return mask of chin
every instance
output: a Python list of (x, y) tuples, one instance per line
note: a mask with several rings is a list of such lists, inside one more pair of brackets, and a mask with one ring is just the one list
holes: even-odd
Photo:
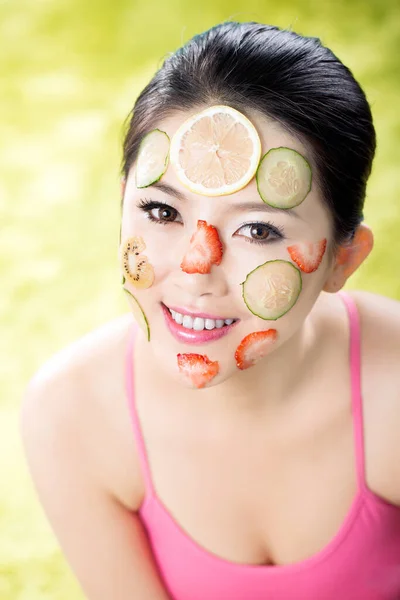
[(153, 352), (154, 360), (158, 363), (157, 368), (162, 370), (167, 378), (171, 379), (183, 389), (194, 390), (200, 390), (218, 386), (240, 372), (235, 364), (233, 356), (231, 360), (221, 356), (221, 360), (217, 360), (220, 352), (216, 352), (211, 345), (205, 345), (197, 346), (182, 344), (166, 344), (160, 340), (159, 344), (153, 342)]

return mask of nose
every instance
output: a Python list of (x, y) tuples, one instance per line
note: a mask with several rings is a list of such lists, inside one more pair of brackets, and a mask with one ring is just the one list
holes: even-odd
[(178, 289), (183, 299), (189, 297), (193, 299), (205, 296), (220, 298), (228, 294), (229, 286), (223, 268), (219, 266), (213, 266), (209, 273), (204, 274), (198, 273), (187, 274), (180, 269), (176, 271), (174, 284)]
[(198, 220), (196, 230), (190, 239), (189, 246), (186, 250), (180, 265), (180, 275), (178, 279), (178, 285), (194, 298), (208, 295), (220, 297), (226, 294), (228, 289), (224, 272), (219, 266), (221, 263), (223, 255), (223, 246), (217, 228), (203, 220)]

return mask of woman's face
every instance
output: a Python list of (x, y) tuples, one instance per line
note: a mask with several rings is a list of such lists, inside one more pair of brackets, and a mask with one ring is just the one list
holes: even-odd
[[(262, 143), (262, 156), (272, 148), (287, 147), (295, 150), (309, 161), (312, 171), (312, 188), (302, 203), (290, 211), (272, 208), (263, 202), (258, 192), (255, 178), (244, 188), (230, 195), (209, 197), (192, 192), (180, 183), (171, 164), (159, 182), (144, 189), (137, 189), (135, 181), (135, 165), (131, 167), (125, 187), (121, 235), (121, 246), (130, 238), (141, 237), (145, 247), (139, 249), (139, 255), (147, 257), (147, 268), (154, 273), (154, 281), (145, 289), (139, 289), (128, 279), (123, 286), (130, 291), (141, 305), (150, 329), (150, 344), (158, 368), (188, 387), (214, 386), (264, 360), (288, 341), (304, 322), (326, 281), (331, 265), (329, 260), (332, 232), (330, 216), (322, 201), (317, 175), (309, 150), (277, 123), (253, 115), (251, 119), (257, 129)], [(266, 320), (250, 311), (243, 298), (243, 283), (249, 273), (267, 261), (284, 260), (282, 277), (279, 271), (265, 283), (269, 288), (278, 286), (280, 297), (285, 297), (285, 274), (289, 263), (296, 268), (301, 279), (301, 291), (292, 308), (275, 320)], [(326, 249), (316, 270), (310, 273), (304, 272), (288, 249), (303, 244), (316, 244), (327, 240)], [(216, 256), (209, 273), (202, 273), (200, 267), (185, 268), (190, 258), (188, 251), (194, 232), (203, 243), (205, 239)], [(170, 138), (193, 112), (177, 114), (157, 124), (158, 129), (166, 132)], [(257, 284), (252, 294), (263, 293), (260, 288)]]

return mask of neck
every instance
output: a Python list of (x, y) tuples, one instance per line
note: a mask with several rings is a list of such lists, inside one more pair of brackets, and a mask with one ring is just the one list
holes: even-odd
[(293, 336), (268, 356), (252, 367), (235, 375), (219, 385), (205, 390), (204, 395), (201, 400), (206, 409), (220, 411), (221, 413), (241, 416), (245, 413), (277, 412), (289, 403), (300, 383), (304, 379), (311, 356), (315, 347), (315, 332), (311, 319), (307, 319)]

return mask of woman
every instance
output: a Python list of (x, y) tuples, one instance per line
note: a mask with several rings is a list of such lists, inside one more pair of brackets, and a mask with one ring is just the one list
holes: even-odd
[(136, 322), (128, 314), (92, 332), (50, 360), (30, 382), (22, 410), (22, 433), (31, 473), (43, 506), (68, 561), (90, 600), (269, 600), (334, 599), (393, 600), (400, 597), (400, 473), (397, 442), (400, 424), (399, 375), (400, 304), (373, 294), (340, 292), (350, 275), (364, 262), (373, 247), (373, 235), (362, 216), (366, 185), (375, 151), (375, 134), (366, 97), (348, 69), (318, 40), (257, 23), (224, 23), (196, 37), (167, 59), (136, 101), (124, 144), (123, 197), (120, 258), (123, 281)]

